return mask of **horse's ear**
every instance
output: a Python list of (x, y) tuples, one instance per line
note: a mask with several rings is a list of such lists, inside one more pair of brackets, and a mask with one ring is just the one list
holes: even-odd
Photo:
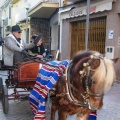
[(92, 69), (96, 69), (100, 64), (100, 59), (93, 59), (90, 65)]
[(115, 64), (117, 62), (119, 58), (117, 57), (118, 58), (111, 59)]

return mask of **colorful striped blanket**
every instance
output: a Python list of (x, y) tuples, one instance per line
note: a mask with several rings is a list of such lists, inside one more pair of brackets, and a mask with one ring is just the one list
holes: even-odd
[[(29, 96), (29, 99), (32, 111), (35, 114), (34, 119), (35, 120), (45, 120), (45, 109), (46, 97), (48, 93), (48, 92), (55, 84), (59, 78), (64, 72), (66, 67), (69, 62), (68, 60), (63, 60), (65, 61), (53, 61), (46, 63), (48, 64), (43, 64), (40, 70), (39, 71), (38, 75), (36, 79), (36, 82)], [(58, 67), (55, 67), (56, 66)]]

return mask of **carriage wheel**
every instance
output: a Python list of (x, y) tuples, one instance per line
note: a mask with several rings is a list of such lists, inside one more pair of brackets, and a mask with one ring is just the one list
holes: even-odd
[(2, 78), (0, 76), (0, 100), (2, 98), (2, 94), (3, 82)]
[(6, 85), (3, 85), (3, 89), (2, 100), (3, 110), (4, 114), (7, 114), (8, 112), (8, 106), (9, 108), (8, 99), (8, 91)]

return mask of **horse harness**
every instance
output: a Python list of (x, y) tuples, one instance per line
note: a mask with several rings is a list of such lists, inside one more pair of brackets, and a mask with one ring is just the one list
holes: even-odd
[[(68, 92), (59, 94), (55, 95), (57, 96), (62, 96), (67, 95), (68, 98), (70, 102), (81, 107), (90, 107), (88, 108), (93, 110), (91, 106), (90, 105), (89, 96), (100, 97), (102, 97), (104, 94), (93, 93), (89, 92), (89, 90), (92, 86), (92, 82), (93, 82), (91, 74), (90, 76), (90, 71), (95, 71), (96, 68), (92, 69), (94, 68), (90, 68), (92, 67), (90, 66), (94, 59), (95, 60), (99, 60), (99, 61), (100, 62), (100, 60), (102, 60), (104, 61), (104, 58), (101, 56), (99, 56), (91, 55), (90, 58), (87, 63), (83, 63), (83, 70), (81, 71), (79, 71), (80, 76), (81, 74), (80, 81), (82, 82), (85, 92), (84, 91), (85, 95), (84, 95), (81, 93), (80, 92), (77, 88), (74, 87), (72, 83), (70, 83), (70, 73), (71, 69), (73, 66), (72, 60), (69, 65), (66, 69), (66, 75), (65, 73), (66, 81), (66, 91)], [(82, 102), (78, 100), (74, 97), (72, 93), (72, 89), (77, 92), (81, 97), (82, 95), (82, 97), (84, 101)], [(98, 67), (100, 63), (98, 63), (97, 64)], [(107, 69), (106, 67), (106, 71), (107, 73)], [(105, 66), (105, 61), (104, 64)], [(85, 78), (84, 80), (82, 79)]]

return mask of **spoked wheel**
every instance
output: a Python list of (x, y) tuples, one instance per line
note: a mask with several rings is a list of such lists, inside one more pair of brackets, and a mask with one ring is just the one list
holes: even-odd
[(3, 81), (1, 77), (0, 78), (0, 100), (2, 97), (2, 93), (3, 85)]
[(8, 102), (8, 90), (6, 85), (3, 85), (2, 100), (3, 110), (4, 114), (7, 114), (8, 112), (9, 105)]

